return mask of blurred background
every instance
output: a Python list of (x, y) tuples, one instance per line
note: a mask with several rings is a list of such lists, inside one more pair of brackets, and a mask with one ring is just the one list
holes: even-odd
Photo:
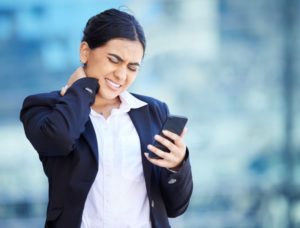
[(88, 18), (110, 7), (131, 10), (144, 27), (148, 41), (146, 55), (139, 75), (131, 91), (156, 97), (167, 102), (172, 113), (189, 116), (187, 140), (190, 149), (194, 181), (194, 193), (189, 207), (184, 215), (171, 221), (174, 228), (233, 228), (238, 227), (287, 228), (300, 227), (300, 89), (299, 64), (300, 44), (299, 33), (300, 11), (299, 0), (142, 0), (113, 1), (103, 0), (54, 0), (50, 1), (30, 0), (0, 0), (0, 80), (0, 227), (17, 228), (28, 228), (43, 227), (45, 216), (48, 185), (36, 152), (27, 140), (19, 119), (19, 111), (26, 95), (57, 90), (65, 84), (70, 74), (80, 65), (78, 51), (83, 29)]

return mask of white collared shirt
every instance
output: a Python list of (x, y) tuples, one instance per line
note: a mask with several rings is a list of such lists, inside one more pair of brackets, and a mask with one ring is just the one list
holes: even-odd
[(147, 104), (132, 95), (126, 91), (119, 95), (122, 103), (118, 109), (113, 109), (110, 116), (106, 119), (100, 114), (91, 109), (90, 118), (94, 127), (97, 139), (99, 158), (99, 169), (95, 180), (89, 192), (85, 204), (82, 219), (81, 228), (114, 228), (118, 227), (135, 228), (151, 228), (150, 213), (150, 209), (143, 172), (141, 147), (139, 138), (136, 130), (127, 112), (133, 108), (138, 108)]

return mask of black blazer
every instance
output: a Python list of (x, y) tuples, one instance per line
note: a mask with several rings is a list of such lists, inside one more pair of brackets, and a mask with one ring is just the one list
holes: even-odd
[[(45, 227), (70, 228), (80, 228), (82, 215), (86, 198), (98, 171), (98, 156), (96, 136), (91, 122), (89, 118), (90, 108), (94, 101), (98, 88), (98, 80), (93, 78), (85, 78), (77, 81), (70, 87), (64, 96), (60, 96), (59, 91), (28, 96), (25, 100), (20, 114), (20, 118), (24, 125), (25, 132), (27, 137), (39, 155), (45, 173), (48, 178), (49, 186), (49, 199)], [(138, 95), (133, 95), (149, 104), (140, 108), (130, 110), (129, 115), (138, 133), (141, 143), (141, 154), (146, 187), (150, 205), (150, 217), (153, 227), (170, 227), (167, 217), (175, 217), (181, 215), (187, 208), (192, 192), (193, 184), (188, 150), (185, 160), (179, 172), (175, 173), (152, 164), (145, 158), (143, 153), (147, 151), (146, 145), (153, 142), (154, 135), (158, 133), (168, 113), (167, 105), (150, 97)]]

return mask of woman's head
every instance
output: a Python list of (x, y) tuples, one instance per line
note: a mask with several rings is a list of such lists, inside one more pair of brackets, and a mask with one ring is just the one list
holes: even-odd
[(91, 18), (88, 22), (84, 31), (84, 35), (80, 47), (80, 57), (81, 61), (84, 65), (84, 69), (87, 76), (97, 78), (100, 86), (99, 94), (102, 98), (110, 100), (115, 99), (134, 82), (138, 72), (139, 67), (143, 58), (145, 50), (145, 40), (144, 33), (142, 28), (134, 17), (124, 12), (113, 9), (109, 9)]
[(135, 17), (125, 12), (114, 9), (109, 9), (98, 14), (94, 16), (89, 19), (83, 32), (84, 33), (82, 41), (86, 41), (91, 49), (93, 49), (104, 45), (110, 40), (116, 38), (121, 38), (130, 40), (134, 41), (138, 41), (142, 44), (143, 50), (145, 53), (146, 43), (145, 37), (143, 29), (139, 23), (135, 18)]

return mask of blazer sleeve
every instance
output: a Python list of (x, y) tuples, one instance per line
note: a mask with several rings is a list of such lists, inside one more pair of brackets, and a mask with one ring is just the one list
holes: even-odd
[(191, 168), (189, 158), (189, 152), (187, 148), (185, 160), (182, 166), (178, 172), (171, 172), (170, 170), (164, 169), (161, 172), (160, 184), (163, 198), (167, 211), (168, 217), (177, 217), (185, 212), (189, 204), (193, 189), (193, 185)]
[(98, 89), (98, 80), (94, 78), (83, 78), (78, 80), (69, 88), (64, 96), (60, 96), (59, 92), (48, 93), (29, 96), (30, 97), (25, 98), (20, 114), (20, 118), (23, 123), (26, 136), (38, 153), (43, 156), (64, 156), (69, 154), (73, 150), (77, 140), (85, 129), (85, 125), (89, 118), (90, 107), (94, 102)]
[[(191, 167), (190, 162), (190, 157), (188, 148), (187, 147), (185, 157), (182, 165), (178, 172), (173, 172), (165, 168), (162, 168), (160, 174), (160, 186), (163, 199), (165, 204), (168, 217), (177, 217), (185, 212), (189, 204), (193, 189), (193, 184)], [(161, 111), (165, 109), (165, 113), (161, 112), (165, 120), (169, 112), (167, 105), (163, 103), (164, 107)]]

